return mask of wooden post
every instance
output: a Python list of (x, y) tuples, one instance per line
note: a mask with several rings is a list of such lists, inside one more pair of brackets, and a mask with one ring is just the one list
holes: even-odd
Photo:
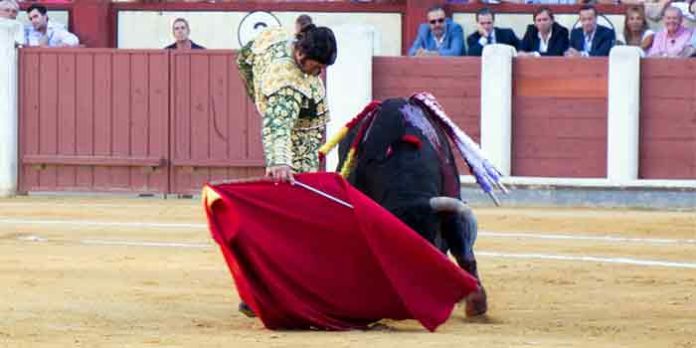
[(70, 21), (72, 25), (71, 30), (80, 38), (80, 43), (88, 47), (108, 47), (112, 46), (112, 41), (113, 30), (110, 16), (111, 4), (110, 0), (74, 0), (72, 11), (70, 17)]

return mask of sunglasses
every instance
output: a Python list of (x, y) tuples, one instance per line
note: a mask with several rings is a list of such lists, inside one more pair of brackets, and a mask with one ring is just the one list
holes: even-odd
[(433, 24), (440, 23), (444, 23), (445, 19), (446, 18), (441, 18), (437, 19), (434, 19), (429, 21), (429, 23), (435, 25)]

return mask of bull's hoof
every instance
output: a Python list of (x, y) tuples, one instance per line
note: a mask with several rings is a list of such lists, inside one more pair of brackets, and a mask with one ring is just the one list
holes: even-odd
[(252, 318), (256, 317), (256, 315), (252, 309), (244, 302), (241, 302), (238, 307), (239, 312), (250, 318)]
[(487, 296), (484, 288), (480, 286), (480, 289), (468, 295), (466, 299), (466, 316), (469, 317), (479, 316), (485, 314), (487, 311)]

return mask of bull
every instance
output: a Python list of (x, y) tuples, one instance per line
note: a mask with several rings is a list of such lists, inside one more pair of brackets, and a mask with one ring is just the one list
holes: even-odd
[(477, 222), (471, 210), (461, 199), (459, 173), (448, 138), (433, 112), (415, 99), (392, 98), (366, 109), (361, 118), (357, 118), (339, 144), (339, 167), (350, 183), (389, 211), (444, 253), (450, 252), (460, 267), (479, 280), (480, 290), (467, 298), (466, 315), (471, 316), (484, 314), (487, 310), (486, 294), (481, 282), (473, 249), (477, 234)]

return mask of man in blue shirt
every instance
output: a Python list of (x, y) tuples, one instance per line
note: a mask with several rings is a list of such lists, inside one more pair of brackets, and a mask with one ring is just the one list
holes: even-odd
[(436, 6), (429, 9), (427, 13), (427, 17), (428, 23), (421, 24), (419, 28), (417, 37), (408, 52), (410, 56), (462, 56), (464, 53), (464, 43), (463, 30), (461, 26), (446, 17), (444, 9), (440, 6)]

